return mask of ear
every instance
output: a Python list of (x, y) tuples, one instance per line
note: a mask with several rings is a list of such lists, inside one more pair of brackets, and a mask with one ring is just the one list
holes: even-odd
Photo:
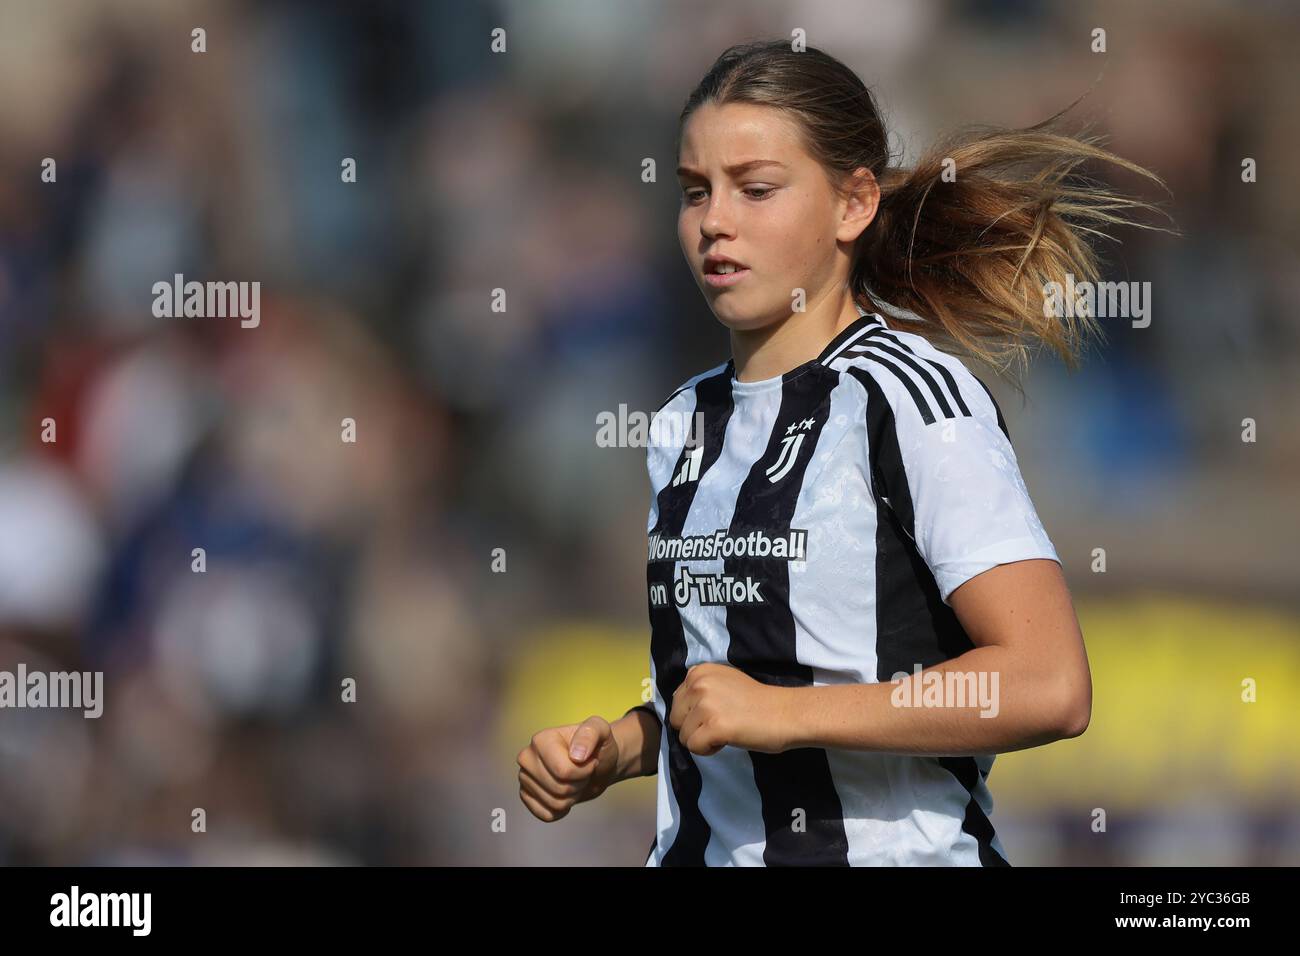
[(838, 240), (849, 243), (854, 242), (870, 224), (874, 219), (878, 210), (880, 198), (879, 183), (867, 167), (859, 167), (853, 174), (847, 187), (848, 191), (845, 202), (843, 215), (836, 234)]

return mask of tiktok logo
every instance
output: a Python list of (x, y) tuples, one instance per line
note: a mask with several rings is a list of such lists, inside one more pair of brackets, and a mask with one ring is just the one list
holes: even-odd
[(693, 599), (701, 606), (715, 606), (731, 604), (759, 604), (766, 603), (760, 590), (762, 582), (748, 575), (742, 578), (730, 574), (718, 573), (694, 574), (683, 566), (674, 585), (673, 598), (679, 608), (687, 607)]

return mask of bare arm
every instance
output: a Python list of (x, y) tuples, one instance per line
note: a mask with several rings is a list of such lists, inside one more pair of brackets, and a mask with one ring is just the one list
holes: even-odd
[(923, 675), (953, 671), (985, 675), (986, 686), (996, 686), (997, 716), (980, 717), (981, 706), (952, 707), (898, 706), (891, 698), (899, 686), (893, 683), (781, 688), (789, 735), (784, 747), (827, 747), (915, 754), (953, 755), (1015, 751), (1082, 734), (1088, 725), (1091, 708), (1091, 681), (1082, 635), (1060, 566), (1050, 559), (1033, 559), (999, 565), (970, 579), (952, 592), (949, 603), (976, 647), (952, 659), (922, 671)]

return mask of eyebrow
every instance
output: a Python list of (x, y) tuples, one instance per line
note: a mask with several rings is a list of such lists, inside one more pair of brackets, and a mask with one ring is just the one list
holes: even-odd
[[(789, 168), (787, 164), (772, 159), (756, 159), (724, 167), (724, 171), (730, 175), (734, 176), (757, 167), (766, 166), (775, 166), (785, 169)], [(697, 170), (686, 166), (678, 166), (677, 171), (677, 176), (691, 176), (703, 178)]]

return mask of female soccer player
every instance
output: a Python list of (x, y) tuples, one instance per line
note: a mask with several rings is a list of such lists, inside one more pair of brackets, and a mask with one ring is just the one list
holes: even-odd
[(1147, 205), (1073, 176), (1081, 162), (1099, 159), (1160, 180), (1087, 140), (1050, 132), (1047, 123), (1022, 131), (976, 131), (940, 144), (911, 171), (891, 167), (887, 135), (871, 94), (851, 69), (820, 51), (768, 41), (724, 52), (688, 99), (679, 124), (680, 243), (712, 312), (730, 331), (732, 358), (675, 389), (655, 418), (702, 422), (703, 426), (649, 448), (648, 589), (653, 699), (611, 723), (600, 717), (541, 731), (518, 756), (521, 801), (549, 822), (627, 777), (658, 773), (657, 830), (645, 865), (1009, 865), (992, 823), (988, 775), (995, 755), (1083, 734), (1091, 715), (1091, 681), (1082, 637), (1056, 552), (1026, 491), (1005, 423), (991, 393), (953, 352), (1002, 368), (1037, 344), (1047, 344), (1073, 366), (1095, 319), (1045, 307), (1051, 283), (1096, 281), (1097, 263), (1082, 235)]

